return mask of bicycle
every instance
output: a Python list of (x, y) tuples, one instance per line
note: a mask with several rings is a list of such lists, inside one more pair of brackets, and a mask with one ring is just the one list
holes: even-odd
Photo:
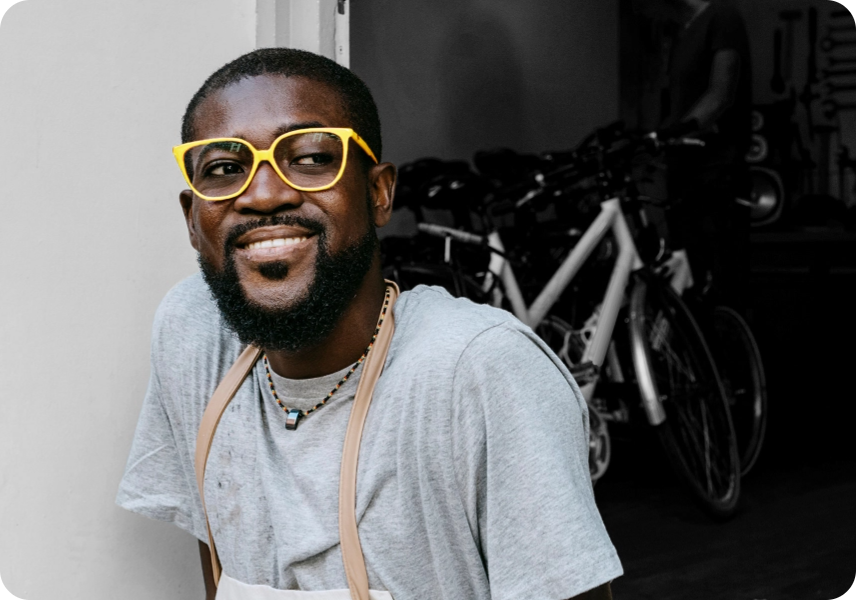
[(768, 405), (766, 378), (762, 357), (756, 340), (749, 325), (737, 310), (727, 305), (711, 303), (702, 291), (701, 298), (687, 298), (686, 303), (698, 321), (707, 340), (716, 363), (725, 389), (733, 422), (741, 468), (741, 476), (746, 476), (757, 462), (766, 436)]
[[(700, 283), (684, 293), (684, 288), (678, 289), (700, 326), (709, 344), (726, 390), (736, 435), (742, 475), (746, 476), (756, 463), (762, 447), (766, 431), (768, 404), (765, 373), (761, 354), (751, 329), (740, 313), (732, 307), (722, 303), (726, 293), (720, 278), (725, 277), (724, 267), (715, 270), (721, 274), (714, 276), (713, 269), (705, 271)], [(728, 289), (735, 290), (744, 286), (732, 283)], [(712, 256), (721, 251), (712, 247), (708, 251)], [(735, 204), (745, 204), (742, 200), (735, 198)], [(669, 222), (680, 227), (681, 221)], [(749, 226), (747, 213), (745, 227)]]
[[(612, 178), (605, 174), (605, 164), (613, 157), (600, 140), (610, 134), (601, 132), (592, 153), (570, 155), (570, 163), (533, 177), (536, 184), (517, 198), (512, 194), (523, 192), (521, 187), (499, 194), (488, 194), (486, 209), (498, 206), (497, 195), (518, 211), (538, 197), (551, 197), (566, 184), (590, 172), (593, 163), (598, 169), (598, 186), (610, 195), (600, 203), (598, 214), (575, 244), (531, 302), (527, 304), (497, 226), (492, 226), (490, 210), (481, 212), (486, 217), (484, 234), (432, 223), (418, 223), (420, 232), (445, 239), (445, 260), (449, 266), (451, 240), (488, 250), (489, 259), (486, 271), (465, 276), (469, 283), (463, 289), (478, 288), (480, 295), (496, 305), (507, 305), (516, 316), (542, 336), (564, 360), (577, 381), (589, 407), (592, 442), (590, 462), (594, 482), (607, 468), (610, 453), (607, 421), (629, 418), (626, 410), (603, 414), (594, 399), (595, 388), (600, 380), (625, 381), (625, 373), (634, 375), (647, 422), (655, 427), (671, 463), (707, 511), (716, 516), (729, 516), (736, 508), (740, 490), (740, 471), (734, 432), (724, 390), (706, 342), (692, 315), (671, 287), (639, 254), (624, 210), (634, 208), (633, 200), (614, 192)], [(618, 253), (603, 298), (589, 320), (588, 329), (576, 330), (559, 316), (549, 313), (594, 251), (610, 232), (614, 235)], [(630, 370), (623, 367), (612, 337), (622, 307), (628, 306)], [(449, 185), (460, 190), (466, 186), (452, 180)], [(402, 264), (392, 270), (406, 270)]]

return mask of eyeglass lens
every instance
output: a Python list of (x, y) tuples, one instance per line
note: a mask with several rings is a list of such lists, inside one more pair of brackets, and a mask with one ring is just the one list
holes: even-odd
[[(308, 188), (322, 187), (333, 183), (341, 168), (345, 146), (341, 137), (329, 132), (309, 132), (287, 136), (279, 141), (274, 150), (274, 156), (277, 166), (288, 181), (297, 186)], [(246, 144), (236, 141), (218, 141), (196, 147), (187, 152), (192, 174), (192, 186), (196, 192), (209, 197), (225, 197), (238, 191), (245, 183), (253, 167), (253, 152)]]

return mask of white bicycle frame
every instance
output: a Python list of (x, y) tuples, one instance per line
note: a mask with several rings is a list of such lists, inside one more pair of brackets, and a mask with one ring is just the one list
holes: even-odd
[[(580, 364), (592, 363), (598, 373), (607, 355), (614, 329), (631, 273), (643, 266), (625, 218), (618, 197), (601, 202), (601, 211), (529, 307), (526, 305), (512, 267), (504, 256), (505, 249), (498, 231), (492, 230), (487, 237), (443, 226), (423, 223), (418, 224), (419, 230), (446, 239), (446, 260), (449, 261), (449, 243), (451, 239), (473, 244), (483, 244), (486, 240), (489, 247), (497, 251), (492, 253), (483, 286), (484, 291), (492, 290), (496, 276), (502, 281), (504, 292), (516, 317), (533, 329), (541, 323), (602, 239), (612, 230), (618, 247), (618, 253), (603, 300), (594, 333), (587, 341)], [(688, 262), (684, 252), (676, 252), (666, 264), (673, 286), (680, 291), (691, 285)], [(655, 426), (666, 418), (653, 382), (640, 380), (644, 405), (649, 421)], [(591, 402), (597, 377), (581, 386), (581, 390), (587, 402)], [(502, 299), (502, 292), (495, 289), (494, 304), (498, 305)], [(645, 374), (637, 375), (645, 379)]]

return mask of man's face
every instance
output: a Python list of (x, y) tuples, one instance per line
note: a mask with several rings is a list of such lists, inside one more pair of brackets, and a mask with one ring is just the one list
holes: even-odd
[[(236, 286), (245, 306), (233, 309), (237, 319), (250, 308), (260, 311), (266, 322), (295, 311), (301, 314), (318, 312), (305, 304), (311, 289), (319, 296), (319, 269), (323, 278), (351, 279), (349, 287), (360, 285), (373, 255), (374, 225), (383, 225), (386, 217), (371, 208), (372, 184), (359, 159), (362, 151), (350, 141), (348, 164), (338, 184), (320, 192), (301, 192), (286, 184), (267, 162), (260, 165), (248, 189), (235, 199), (212, 202), (200, 199), (187, 189), (180, 195), (193, 247), (199, 252), (203, 271), (222, 310), (226, 308), (223, 294), (234, 296)], [(234, 137), (245, 139), (258, 149), (267, 149), (276, 138), (290, 130), (309, 127), (341, 127), (350, 125), (337, 93), (326, 85), (306, 79), (271, 75), (244, 79), (212, 94), (202, 102), (194, 116), (195, 139)], [(323, 281), (327, 299), (344, 281)], [(362, 273), (350, 273), (355, 255), (361, 264), (352, 266)], [(350, 297), (341, 299), (340, 304), (353, 298), (354, 290), (343, 290)], [(295, 348), (296, 343), (283, 343), (284, 348)], [(265, 340), (249, 339), (257, 344)], [(328, 320), (339, 315), (327, 314)]]

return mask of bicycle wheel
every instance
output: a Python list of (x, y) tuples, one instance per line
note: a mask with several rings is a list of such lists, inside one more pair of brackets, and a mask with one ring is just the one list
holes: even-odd
[(767, 395), (765, 374), (759, 349), (749, 326), (737, 312), (726, 306), (717, 306), (712, 310), (711, 321), (710, 346), (726, 392), (735, 433), (742, 475), (746, 475), (756, 462), (765, 436), (767, 419)]
[(640, 380), (650, 378), (667, 417), (657, 428), (660, 440), (673, 468), (689, 485), (696, 498), (709, 513), (717, 517), (728, 517), (736, 509), (740, 488), (740, 468), (733, 426), (723, 388), (708, 348), (697, 325), (686, 307), (668, 285), (662, 285), (652, 279), (639, 278), (632, 291), (630, 309), (630, 333), (634, 364)]
[[(584, 343), (578, 339), (576, 332), (569, 323), (558, 317), (548, 315), (535, 329), (536, 334), (556, 353), (570, 370), (577, 364), (585, 348)], [(611, 458), (611, 440), (606, 421), (597, 408), (587, 401), (589, 420), (589, 461), (590, 475), (593, 486), (604, 475), (609, 466)]]

